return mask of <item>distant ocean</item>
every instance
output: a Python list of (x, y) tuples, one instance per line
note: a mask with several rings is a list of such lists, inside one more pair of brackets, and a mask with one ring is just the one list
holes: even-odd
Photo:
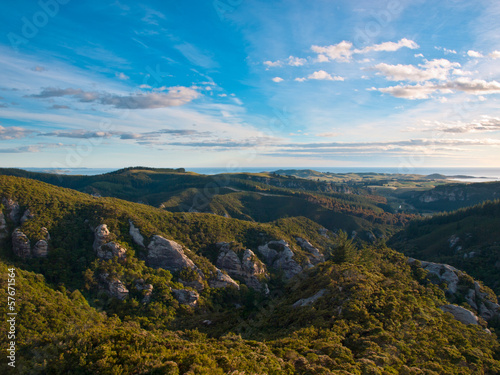
[[(367, 173), (371, 172), (376, 173), (401, 174), (417, 174), (421, 175), (440, 174), (447, 176), (460, 176), (460, 178), (454, 178), (458, 181), (473, 181), (477, 182), (496, 181), (500, 180), (500, 168), (432, 168), (414, 168), (410, 170), (402, 170), (397, 167), (300, 167), (258, 167), (224, 168), (217, 168), (186, 168), (186, 170), (201, 174), (205, 174), (210, 175), (222, 173), (241, 173), (246, 172), (251, 173), (266, 172), (270, 172), (282, 169), (312, 169), (320, 172), (343, 173)], [(117, 170), (116, 168), (71, 168), (65, 169), (43, 168), (23, 168), (30, 171), (52, 173), (60, 173), (70, 175), (97, 175), (111, 172)], [(467, 178), (461, 176), (474, 177), (471, 179)]]

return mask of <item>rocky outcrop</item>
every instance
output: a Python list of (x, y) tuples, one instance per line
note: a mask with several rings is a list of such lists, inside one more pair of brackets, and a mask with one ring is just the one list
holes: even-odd
[(143, 293), (143, 296), (142, 303), (149, 303), (151, 299), (151, 298), (154, 288), (152, 284), (146, 284), (144, 280), (143, 279), (139, 279), (135, 281), (135, 288)]
[(312, 304), (317, 300), (325, 295), (327, 291), (326, 289), (322, 289), (312, 296), (308, 298), (301, 299), (296, 302), (291, 306), (295, 308), (307, 306)]
[(20, 219), (20, 208), (19, 204), (15, 201), (9, 198), (2, 198), (2, 203), (6, 209), (7, 212), (9, 212), (9, 218), (16, 224), (18, 224)]
[[(452, 294), (456, 293), (458, 288), (459, 276), (462, 272), (455, 268), (449, 265), (424, 261), (420, 261), (421, 267), (430, 273), (438, 277), (441, 283), (445, 281), (448, 286), (447, 291)], [(416, 260), (410, 257), (408, 261), (411, 264), (415, 264)]]
[(197, 292), (189, 290), (183, 289), (172, 289), (172, 292), (174, 296), (179, 302), (179, 303), (193, 307), (195, 307), (198, 303), (200, 296)]
[(34, 217), (34, 216), (30, 211), (29, 209), (26, 209), (20, 220), (21, 225), (22, 224), (28, 220), (33, 219)]
[(325, 261), (324, 257), (318, 249), (313, 246), (310, 242), (302, 238), (298, 237), (296, 239), (299, 246), (308, 253), (307, 255), (311, 263), (314, 265)]
[(228, 275), (223, 273), (218, 269), (217, 268), (215, 278), (210, 279), (208, 282), (210, 287), (213, 288), (219, 288), (234, 287), (238, 289), (239, 289), (239, 285), (229, 276)]
[(122, 281), (116, 278), (112, 277), (110, 278), (108, 273), (104, 273), (100, 275), (101, 287), (102, 291), (103, 290), (112, 297), (122, 300), (129, 296), (129, 291), (122, 282)]
[[(500, 306), (497, 302), (495, 297), (488, 293), (482, 290), (481, 285), (475, 280), (471, 286), (471, 279), (463, 272), (449, 265), (422, 261), (420, 261), (421, 266), (435, 277), (440, 283), (445, 282), (447, 286), (448, 299), (453, 303), (459, 296), (459, 300), (465, 300), (482, 318), (488, 321), (496, 317), (500, 317)], [(416, 260), (409, 257), (409, 264), (416, 264)]]
[(166, 239), (160, 236), (156, 235), (152, 237), (152, 239), (148, 246), (147, 265), (154, 268), (162, 268), (174, 272), (186, 267), (194, 269), (196, 267), (192, 261), (187, 257), (181, 245), (171, 240)]
[(282, 270), (285, 278), (289, 279), (301, 272), (302, 268), (293, 258), (294, 254), (287, 242), (283, 240), (271, 241), (264, 245), (258, 247), (259, 252), (265, 260), (267, 265), (274, 268)]
[(136, 244), (142, 247), (144, 247), (144, 238), (141, 234), (138, 228), (136, 228), (131, 220), (129, 220), (130, 230), (129, 228), (129, 233)]
[(326, 238), (330, 238), (328, 234), (328, 230), (325, 228), (320, 228), (318, 231), (319, 234)]
[(246, 249), (244, 252), (241, 260), (235, 252), (230, 249), (230, 244), (225, 242), (221, 242), (216, 244), (219, 251), (219, 255), (216, 262), (216, 266), (225, 271), (233, 278), (237, 279), (254, 289), (259, 290), (265, 289), (265, 285), (260, 280), (266, 280), (268, 277), (265, 266), (250, 249)]
[(126, 258), (126, 249), (117, 243), (110, 241), (112, 236), (106, 224), (102, 224), (97, 226), (94, 232), (95, 236), (93, 247), (96, 254), (99, 259), (109, 260), (115, 257), (122, 259)]
[(43, 257), (47, 257), (48, 253), (48, 242), (45, 240), (40, 240), (38, 241), (37, 241), (33, 248), (32, 252), (32, 256), (40, 258)]
[(18, 228), (13, 231), (12, 237), (12, 245), (13, 251), (15, 255), (24, 259), (31, 257), (31, 247), (30, 242), (27, 236)]
[(8, 230), (7, 225), (4, 214), (0, 210), (0, 240), (4, 239), (8, 237)]
[(478, 317), (472, 312), (462, 307), (455, 305), (444, 305), (439, 308), (445, 312), (451, 313), (455, 319), (467, 325), (470, 324), (478, 325)]

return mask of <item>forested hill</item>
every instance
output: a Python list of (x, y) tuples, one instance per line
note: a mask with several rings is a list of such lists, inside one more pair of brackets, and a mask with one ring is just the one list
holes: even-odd
[(240, 173), (236, 174), (202, 175), (178, 170), (156, 169), (136, 167), (96, 176), (70, 176), (31, 172), (15, 169), (0, 169), (0, 174), (31, 178), (98, 196), (114, 197), (134, 202), (144, 203), (173, 212), (203, 212), (257, 222), (269, 222), (285, 217), (305, 216), (331, 230), (341, 229), (367, 240), (390, 235), (411, 219), (412, 215), (391, 212), (384, 197), (361, 194), (355, 191), (350, 191), (331, 183), (263, 173), (259, 174)]
[[(0, 176), (0, 271), (6, 276), (8, 268), (16, 268), (17, 310), (17, 361), (19, 373), (42, 374), (222, 374), (233, 373), (272, 374), (500, 374), (500, 346), (492, 324), (461, 306), (443, 283), (435, 283), (422, 264), (413, 262), (379, 242), (370, 244), (355, 243), (342, 231), (333, 232), (304, 217), (284, 218), (266, 224), (203, 213), (172, 213), (158, 208), (117, 199), (98, 197), (29, 179)], [(478, 285), (477, 300), (494, 306), (497, 300), (481, 284), (462, 273), (456, 273), (462, 281), (457, 290), (468, 292), (470, 280)], [(6, 278), (1, 277), (0, 299), (7, 300)], [(6, 325), (0, 325), (0, 335), (6, 337)]]
[(491, 202), (486, 202), (472, 207), (461, 209), (451, 213), (436, 215), (431, 218), (412, 221), (405, 230), (394, 236), (389, 242), (391, 246), (409, 256), (425, 260), (449, 264), (466, 271), (471, 275), (482, 280), (500, 295), (500, 200)]

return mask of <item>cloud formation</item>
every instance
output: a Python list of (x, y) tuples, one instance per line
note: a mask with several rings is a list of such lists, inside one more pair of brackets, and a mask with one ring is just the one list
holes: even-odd
[(123, 96), (102, 92), (89, 92), (78, 89), (69, 88), (65, 89), (55, 88), (44, 88), (39, 94), (31, 95), (32, 98), (43, 99), (68, 96), (84, 103), (89, 103), (93, 102), (105, 105), (109, 105), (121, 109), (145, 109), (164, 108), (183, 105), (188, 103), (200, 96), (199, 92), (191, 88), (181, 86), (167, 87), (168, 93), (159, 92), (153, 92), (127, 95)]
[(301, 78), (297, 78), (294, 80), (301, 82), (303, 82), (307, 80), (318, 80), (339, 81), (344, 81), (344, 78), (339, 76), (333, 76), (325, 71), (324, 70), (320, 70), (313, 73), (306, 77)]
[(13, 126), (9, 127), (4, 127), (0, 125), (0, 140), (8, 140), (24, 138), (36, 132), (32, 130), (29, 130), (25, 128)]
[(384, 75), (388, 80), (397, 81), (405, 81), (422, 82), (432, 80), (447, 80), (451, 74), (458, 75), (465, 75), (469, 73), (458, 69), (462, 66), (456, 62), (451, 62), (445, 59), (436, 59), (431, 61), (427, 61), (423, 64), (419, 64), (419, 68), (413, 65), (404, 65), (400, 64), (394, 65), (383, 63), (378, 64), (370, 69), (377, 71), (377, 74)]
[(500, 118), (496, 117), (483, 116), (482, 118), (468, 122), (456, 122), (452, 123), (440, 122), (433, 122), (429, 124), (429, 131), (438, 131), (446, 133), (456, 133), (460, 134), (467, 133), (476, 133), (489, 132), (500, 131)]

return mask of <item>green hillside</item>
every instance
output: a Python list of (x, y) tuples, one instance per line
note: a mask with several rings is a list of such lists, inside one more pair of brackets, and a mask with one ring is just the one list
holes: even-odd
[(492, 202), (486, 202), (476, 206), (459, 210), (451, 213), (438, 215), (431, 218), (412, 221), (405, 230), (394, 236), (389, 242), (391, 246), (409, 256), (424, 260), (449, 264), (465, 271), (471, 275), (482, 280), (498, 294), (500, 294), (500, 280), (498, 276), (500, 272), (500, 200)]

